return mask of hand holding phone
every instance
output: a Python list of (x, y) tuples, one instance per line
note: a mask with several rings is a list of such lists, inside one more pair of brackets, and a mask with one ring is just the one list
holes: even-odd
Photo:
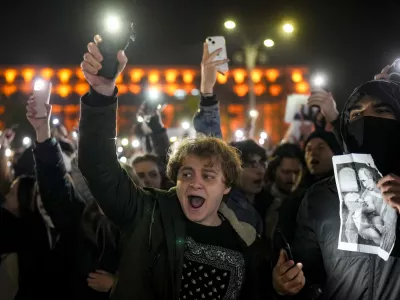
[[(206, 39), (207, 47), (208, 45), (208, 50), (210, 54), (219, 49), (221, 49), (221, 51), (217, 54), (213, 60), (214, 61), (222, 61), (227, 59), (227, 54), (225, 38), (222, 36), (212, 36), (214, 37), (209, 37)], [(227, 62), (225, 63), (217, 66), (217, 70), (222, 73), (224, 74), (229, 70), (229, 66)]]
[(35, 109), (37, 113), (35, 118), (43, 118), (47, 117), (47, 111), (46, 104), (49, 104), (50, 100), (51, 91), (52, 85), (50, 81), (43, 80), (41, 79), (37, 79), (34, 84), (33, 95), (35, 99), (36, 103), (36, 105)]

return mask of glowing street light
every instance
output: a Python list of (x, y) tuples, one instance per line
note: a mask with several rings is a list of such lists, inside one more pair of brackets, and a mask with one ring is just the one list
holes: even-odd
[(287, 33), (293, 33), (294, 29), (294, 26), (292, 24), (288, 23), (287, 23), (283, 25), (283, 31)]
[(274, 46), (274, 41), (271, 39), (267, 39), (265, 40), (264, 41), (264, 46), (270, 48)]
[(124, 156), (122, 156), (119, 160), (121, 161), (119, 162), (126, 163), (127, 163), (127, 158)]
[(122, 153), (124, 149), (123, 150), (123, 146), (122, 148), (121, 146), (117, 148), (117, 152), (120, 153)]
[(236, 23), (234, 21), (230, 20), (226, 21), (224, 24), (225, 28), (231, 30), (235, 28), (236, 27)]
[(53, 125), (58, 125), (60, 122), (58, 118), (54, 118), (52, 122)]

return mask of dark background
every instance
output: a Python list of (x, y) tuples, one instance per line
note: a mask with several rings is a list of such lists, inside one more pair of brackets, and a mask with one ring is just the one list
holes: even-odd
[[(236, 36), (228, 36), (223, 27), (223, 22), (228, 18), (233, 18), (248, 36), (261, 37), (273, 37), (277, 46), (269, 51), (269, 65), (286, 65), (301, 64), (326, 73), (329, 78), (330, 85), (340, 106), (356, 86), (367, 80), (400, 55), (400, 5), (392, 1), (375, 1), (368, 5), (363, 1), (265, 1), (249, 0), (245, 1), (205, 0), (137, 0), (125, 1), (111, 0), (107, 1), (85, 0), (41, 0), (36, 1), (2, 1), (0, 12), (0, 26), (2, 34), (0, 65), (32, 64), (51, 65), (79, 64), (88, 42), (99, 27), (103, 12), (119, 10), (136, 23), (137, 40), (127, 53), (131, 64), (164, 65), (195, 65), (200, 63), (202, 41), (209, 35), (227, 35), (228, 51), (231, 55), (238, 49)], [(279, 36), (279, 30), (284, 20), (292, 20), (296, 27), (295, 37), (289, 40)]]

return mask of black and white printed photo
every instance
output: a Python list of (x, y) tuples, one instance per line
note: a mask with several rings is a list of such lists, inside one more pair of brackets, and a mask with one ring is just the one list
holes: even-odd
[(339, 249), (353, 251), (378, 254), (382, 254), (383, 258), (388, 257), (394, 245), (395, 239), (396, 213), (393, 209), (384, 202), (381, 194), (376, 185), (381, 176), (375, 166), (371, 156), (358, 154), (342, 155), (334, 157), (335, 175), (340, 201), (340, 209), (341, 227), (339, 241)]

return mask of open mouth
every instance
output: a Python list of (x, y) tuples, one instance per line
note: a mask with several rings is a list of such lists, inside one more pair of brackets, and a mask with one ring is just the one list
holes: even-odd
[(191, 195), (187, 197), (189, 198), (188, 199), (189, 203), (190, 204), (192, 208), (197, 209), (201, 207), (204, 204), (205, 200), (204, 198), (200, 196)]
[(319, 164), (319, 160), (315, 159), (312, 159), (311, 162), (312, 166), (313, 165)]

